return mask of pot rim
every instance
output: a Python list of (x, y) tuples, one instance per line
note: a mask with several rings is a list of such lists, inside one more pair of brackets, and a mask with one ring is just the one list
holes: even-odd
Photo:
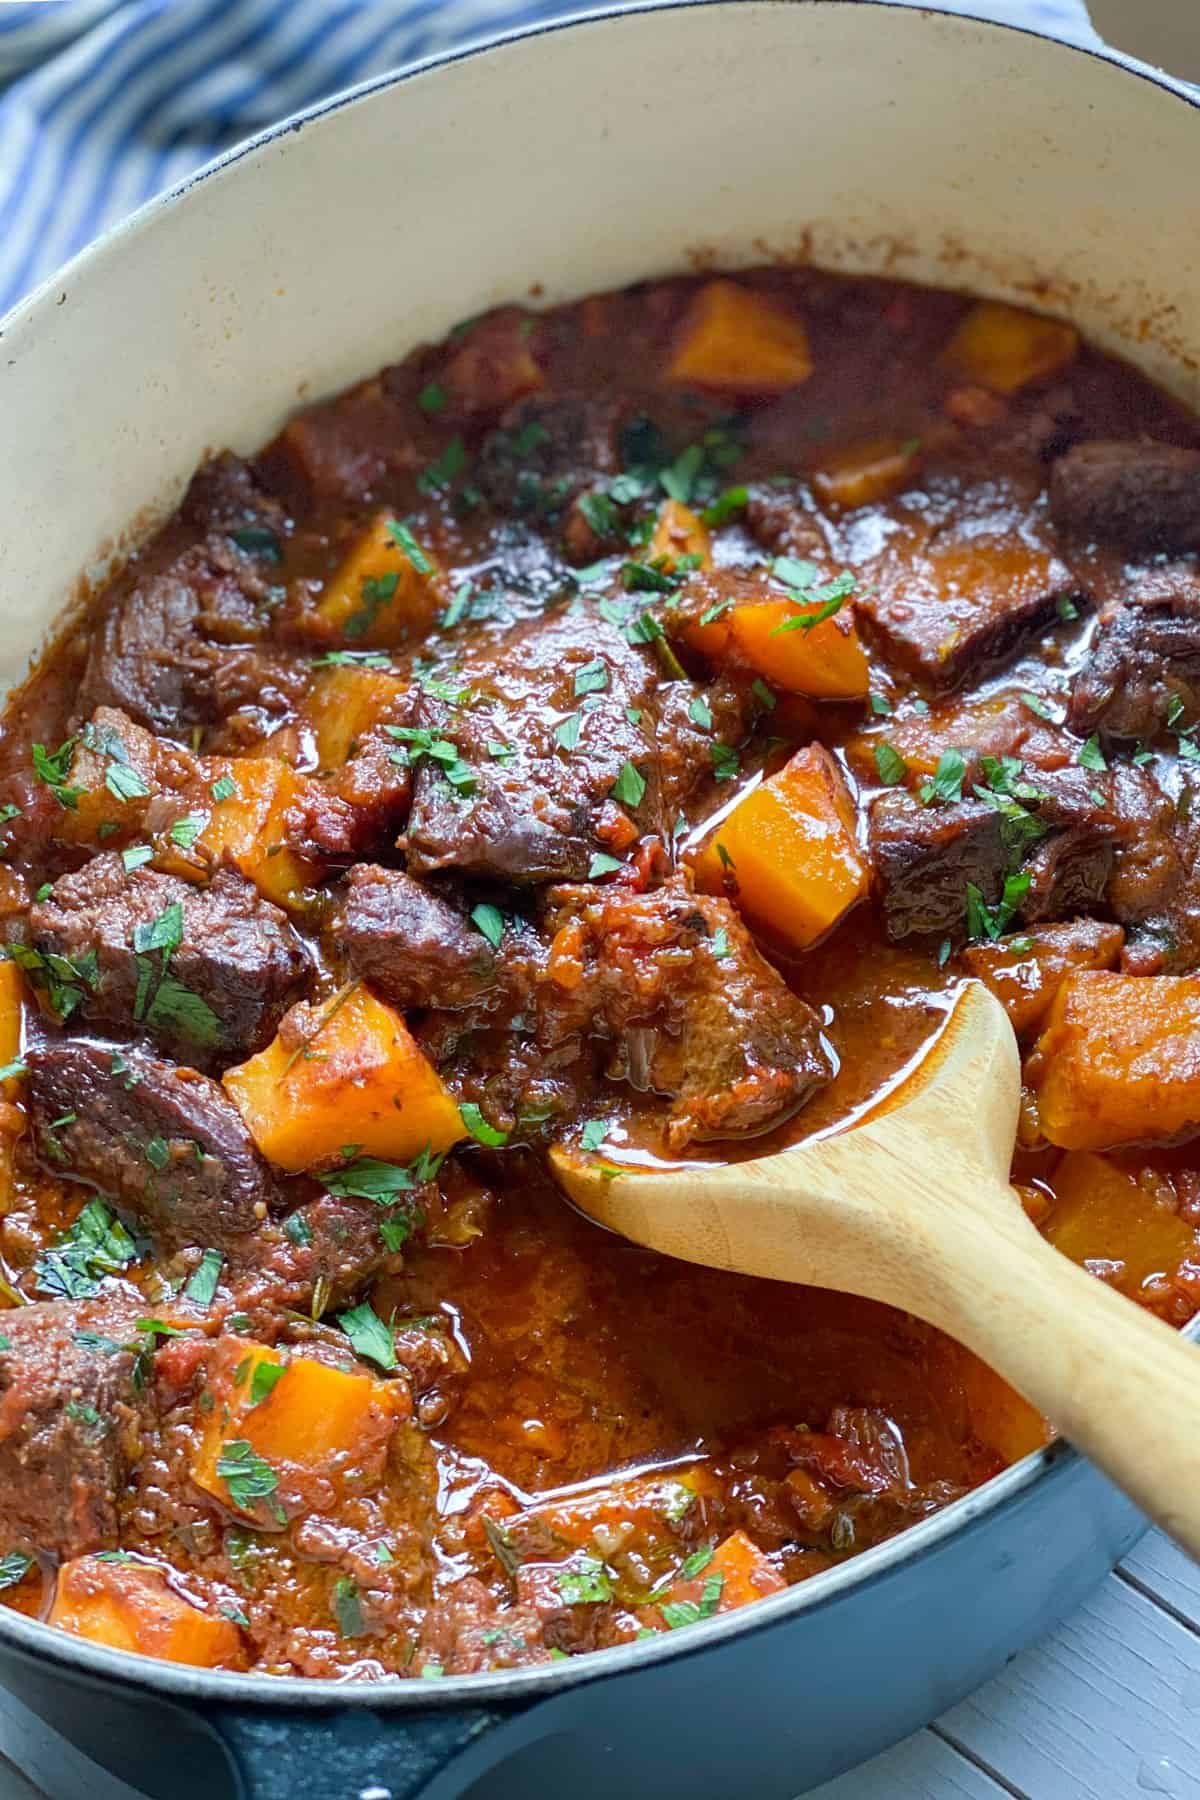
[[(845, 1593), (878, 1582), (904, 1563), (920, 1560), (1048, 1479), (1062, 1480), (1084, 1459), (1064, 1440), (1030, 1453), (952, 1504), (841, 1564), (750, 1605), (698, 1623), (687, 1631), (671, 1632), (560, 1662), (507, 1672), (450, 1676), (431, 1683), (393, 1676), (371, 1681), (332, 1680), (203, 1669), (99, 1646), (0, 1605), (0, 1642), (24, 1655), (100, 1681), (112, 1681), (177, 1700), (294, 1710), (366, 1709), (391, 1713), (530, 1703), (570, 1687), (705, 1652), (727, 1642), (769, 1630), (781, 1619), (832, 1604)], [(763, 7), (862, 8), (909, 16), (916, 31), (937, 20), (1040, 40), (1062, 54), (1107, 63), (1200, 111), (1200, 89), (1108, 46), (1078, 46), (1032, 26), (889, 0), (632, 0), (490, 33), (366, 79), (285, 117), (227, 150), (109, 227), (0, 317), (0, 336), (35, 316), (50, 295), (152, 223), (158, 213), (175, 206), (193, 189), (294, 131), (406, 81), (538, 37), (597, 26), (639, 15), (701, 7), (730, 10), (751, 3)], [(1184, 1328), (1186, 1335), (1200, 1341), (1200, 1314)]]

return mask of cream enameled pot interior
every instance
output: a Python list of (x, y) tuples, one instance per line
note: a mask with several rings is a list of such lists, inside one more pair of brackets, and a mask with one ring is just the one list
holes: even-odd
[(1084, 329), (1200, 402), (1200, 237), (1189, 229), (1200, 118), (1189, 101), (1150, 80), (1048, 40), (953, 17), (849, 0), (731, 0), (601, 17), (380, 84), (239, 156), (109, 236), (9, 318), (0, 345), (0, 682), (14, 681), (82, 574), (169, 504), (206, 448), (253, 449), (297, 403), (341, 386), (492, 303), (533, 292), (549, 302), (710, 258), (730, 266), (776, 254), (954, 284), (1068, 310)]

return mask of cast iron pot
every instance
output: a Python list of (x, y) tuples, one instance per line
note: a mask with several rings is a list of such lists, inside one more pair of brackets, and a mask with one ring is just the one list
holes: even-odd
[[(1200, 238), (1192, 209), (1200, 122), (1188, 93), (1138, 65), (996, 25), (858, 0), (705, 0), (592, 17), (516, 36), (367, 84), (263, 135), (115, 230), (11, 315), (0, 330), (0, 679), (16, 679), (89, 558), (95, 574), (124, 536), (168, 509), (206, 448), (258, 446), (297, 402), (337, 388), (491, 304), (530, 293), (549, 302), (698, 263), (734, 266), (781, 255), (941, 282), (1068, 311), (1084, 329), (1200, 405)], [(447, 1800), (477, 1794), (786, 1800), (904, 1736), (965, 1695), (1077, 1606), (1144, 1529), (1131, 1505), (1066, 1447), (1029, 1457), (971, 1496), (856, 1560), (749, 1608), (652, 1641), (514, 1675), (342, 1685), (198, 1671), (105, 1651), (0, 1609), (0, 1680), (100, 1764), (161, 1799)]]

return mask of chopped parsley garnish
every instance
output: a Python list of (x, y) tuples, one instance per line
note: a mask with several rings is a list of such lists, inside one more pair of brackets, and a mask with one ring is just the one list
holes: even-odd
[(193, 847), (200, 832), (203, 828), (205, 821), (202, 816), (188, 815), (175, 821), (169, 829), (168, 835), (173, 843), (182, 849), (189, 850)]
[(213, 800), (220, 802), (237, 796), (238, 791), (235, 783), (229, 775), (224, 775), (211, 785), (211, 792)]
[(962, 785), (966, 770), (964, 758), (959, 750), (951, 748), (941, 752), (933, 777), (923, 782), (919, 790), (919, 797), (923, 805), (942, 804), (954, 804), (962, 800)]
[(807, 631), (837, 614), (855, 589), (855, 577), (845, 569), (827, 583), (816, 584), (817, 571), (812, 563), (789, 557), (776, 557), (772, 564), (772, 575), (788, 589), (788, 597), (793, 603), (815, 609), (786, 619), (772, 631), (771, 636), (797, 630)]
[(701, 521), (706, 527), (715, 528), (726, 524), (730, 518), (745, 509), (749, 501), (749, 490), (744, 486), (735, 486), (726, 489), (711, 503), (703, 509), (700, 515)]
[(418, 407), (429, 416), (434, 416), (443, 411), (447, 403), (448, 396), (444, 387), (436, 381), (431, 381), (422, 388), (417, 397)]
[(1053, 715), (1050, 709), (1040, 697), (1031, 692), (1022, 692), (1019, 696), (1021, 703), (1030, 711), (1043, 720), (1052, 721)]
[(583, 1150), (590, 1153), (600, 1149), (607, 1137), (608, 1125), (606, 1120), (593, 1119), (585, 1122), (582, 1128), (580, 1142)]
[(725, 960), (731, 953), (727, 929), (719, 926), (710, 939), (710, 950), (714, 958), (718, 960)]
[(343, 628), (346, 634), (354, 638), (363, 637), (374, 626), (383, 607), (394, 599), (399, 583), (399, 574), (395, 571), (389, 571), (378, 577), (364, 576), (360, 585), (360, 605), (345, 619)]
[(673, 1630), (694, 1624), (715, 1614), (719, 1606), (724, 1584), (724, 1576), (719, 1570), (706, 1577), (700, 1600), (695, 1602), (689, 1600), (663, 1603), (661, 1607), (662, 1615), (669, 1628)]
[(588, 694), (605, 690), (609, 683), (609, 668), (602, 658), (597, 657), (576, 672), (572, 689), (577, 698)]
[(472, 909), (470, 916), (472, 922), (494, 948), (499, 948), (504, 933), (504, 919), (502, 913), (494, 904), (482, 903)]
[(697, 694), (690, 703), (688, 713), (689, 719), (701, 729), (708, 730), (712, 729), (713, 717), (711, 706), (703, 695)]
[(456, 590), (449, 603), (437, 622), (441, 629), (448, 630), (456, 626), (466, 614), (471, 602), (473, 591), (470, 582), (463, 582)]
[(462, 1103), (459, 1108), (465, 1128), (475, 1140), (489, 1147), (498, 1147), (508, 1143), (509, 1133), (493, 1126), (489, 1123), (476, 1103), (468, 1101)]
[(359, 1590), (353, 1579), (343, 1576), (335, 1581), (333, 1591), (333, 1609), (340, 1635), (344, 1638), (356, 1638), (366, 1635), (366, 1627)]
[[(628, 560), (621, 565), (621, 580), (627, 591), (644, 591), (662, 593), (670, 593), (680, 585), (680, 571), (684, 563), (692, 560), (686, 557), (675, 559), (673, 567), (668, 568), (668, 558), (660, 557), (651, 562)], [(693, 566), (699, 566), (697, 558)]]
[(155, 1135), (147, 1141), (145, 1148), (146, 1159), (155, 1169), (160, 1171), (168, 1165), (171, 1155), (169, 1146), (166, 1140), (160, 1135)]
[(1076, 620), (1079, 615), (1078, 608), (1072, 599), (1065, 595), (1060, 595), (1055, 601), (1056, 611), (1059, 619), (1064, 622), (1070, 622)]
[(427, 575), (434, 573), (434, 564), (418, 543), (407, 521), (389, 521), (387, 527), (388, 533), (417, 573)]
[(427, 1148), (411, 1164), (402, 1165), (370, 1157), (360, 1157), (348, 1162), (340, 1169), (318, 1173), (317, 1178), (328, 1192), (339, 1196), (370, 1199), (382, 1205), (391, 1205), (398, 1195), (409, 1193), (433, 1178), (444, 1160), (442, 1155), (434, 1155)]
[(282, 1227), (285, 1236), (297, 1246), (306, 1247), (312, 1245), (313, 1237), (311, 1227), (302, 1212), (297, 1211), (288, 1216)]
[(266, 526), (248, 525), (230, 530), (227, 535), (236, 546), (245, 553), (261, 555), (267, 560), (278, 563), (283, 557), (278, 535)]
[(578, 712), (567, 715), (556, 727), (553, 733), (557, 746), (569, 754), (577, 748), (582, 726), (582, 715)]
[(121, 853), (123, 866), (126, 873), (132, 873), (149, 863), (153, 857), (153, 850), (151, 846), (143, 844), (128, 846)]
[(1001, 899), (995, 909), (988, 907), (978, 886), (967, 884), (967, 935), (973, 941), (994, 941), (1002, 935), (1031, 885), (1031, 875), (1026, 871), (1006, 876)]
[(405, 747), (391, 754), (398, 763), (416, 763), (425, 757), (437, 765), (446, 779), (460, 796), (469, 797), (475, 792), (476, 778), (470, 766), (462, 759), (458, 746), (431, 729), (387, 725), (384, 732)]
[(593, 853), (587, 872), (587, 879), (595, 880), (604, 875), (616, 872), (623, 866), (620, 859), (603, 852)]
[(904, 758), (890, 743), (882, 742), (874, 747), (874, 759), (879, 778), (885, 785), (892, 786), (897, 785), (903, 781), (907, 773), (908, 766)]
[(581, 514), (596, 537), (604, 541), (615, 531), (618, 516), (617, 505), (608, 494), (593, 492), (582, 495), (577, 502)]
[(260, 1359), (254, 1365), (250, 1381), (249, 1396), (251, 1408), (258, 1406), (267, 1400), (279, 1382), (287, 1372), (287, 1364), (283, 1362), (276, 1363), (265, 1359)]
[(369, 1303), (364, 1302), (336, 1316), (337, 1322), (348, 1338), (357, 1355), (372, 1361), (386, 1372), (396, 1368), (397, 1362), (393, 1330), (391, 1326), (380, 1318)]
[(1076, 760), (1079, 765), (1094, 772), (1106, 771), (1108, 765), (1100, 746), (1098, 734), (1093, 734), (1079, 750)]
[(868, 702), (871, 712), (875, 715), (881, 717), (891, 716), (894, 710), (891, 701), (883, 694), (872, 692), (868, 696)]
[(27, 1071), (27, 1065), (23, 1059), (19, 1057), (0, 1066), (0, 1083), (23, 1076)]
[[(71, 1226), (52, 1247), (42, 1252), (35, 1261), (34, 1268), (39, 1292), (54, 1298), (83, 1299), (96, 1294), (103, 1276), (118, 1273), (139, 1259), (143, 1249), (101, 1198), (97, 1197), (87, 1203)], [(56, 1127), (75, 1118), (73, 1114), (55, 1122)]]
[(610, 1601), (613, 1596), (612, 1583), (604, 1563), (594, 1556), (582, 1554), (556, 1573), (556, 1582), (563, 1601), (568, 1605), (596, 1604)]
[[(268, 1462), (256, 1454), (248, 1440), (233, 1440), (225, 1443), (216, 1463), (215, 1472), (218, 1478), (224, 1481), (232, 1504), (242, 1510), (251, 1511), (258, 1500), (268, 1499), (276, 1493), (279, 1483), (278, 1475)], [(284, 1518), (281, 1508), (272, 1508), (282, 1523)]]
[(612, 797), (634, 810), (640, 806), (646, 790), (646, 780), (632, 761), (626, 760), (610, 790)]
[(672, 464), (659, 471), (659, 481), (665, 493), (679, 504), (687, 505), (692, 497), (693, 487), (705, 461), (705, 451), (703, 445), (693, 444), (684, 449)]
[[(468, 459), (463, 438), (457, 434), (448, 441), (439, 459), (422, 471), (417, 480), (418, 489), (426, 493), (442, 492), (449, 488), (455, 478), (465, 470)], [(422, 573), (430, 572), (433, 565), (422, 571), (414, 561), (414, 565)]]
[(134, 799), (148, 797), (150, 789), (138, 772), (128, 764), (112, 762), (105, 772), (105, 786), (122, 804)]
[(25, 1578), (34, 1565), (34, 1559), (29, 1555), (20, 1551), (13, 1551), (0, 1558), (0, 1589), (7, 1589), (17, 1585)]
[(50, 788), (65, 810), (77, 810), (78, 801), (85, 789), (67, 785), (66, 778), (71, 765), (78, 740), (77, 736), (71, 736), (52, 754), (40, 743), (33, 743), (31, 752), (34, 771), (37, 778)]
[(774, 711), (778, 703), (776, 696), (761, 678), (756, 678), (752, 684), (751, 691), (767, 711)]
[(721, 743), (715, 743), (710, 746), (710, 753), (715, 781), (720, 782), (734, 778), (740, 770), (740, 757), (738, 751), (732, 747)]
[(211, 1248), (205, 1250), (199, 1263), (188, 1280), (183, 1290), (184, 1297), (201, 1306), (210, 1305), (217, 1290), (223, 1263), (221, 1252)]

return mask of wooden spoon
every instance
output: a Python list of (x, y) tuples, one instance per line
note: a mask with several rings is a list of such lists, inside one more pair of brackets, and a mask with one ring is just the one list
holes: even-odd
[(1008, 1179), (1019, 1104), (1019, 1061), (1013, 1032), (1003, 1008), (980, 984), (965, 987), (938, 1042), (888, 1107), (845, 1131), (749, 1162), (657, 1172), (613, 1172), (613, 1164), (559, 1147), (553, 1155), (556, 1176), (572, 1200), (592, 1218), (639, 1244), (690, 1262), (868, 1296), (918, 1315), (962, 1342), (1000, 1373), (1194, 1556), (1200, 1555), (1200, 1351), (1173, 1330), (1059, 1254), (1033, 1227)]

